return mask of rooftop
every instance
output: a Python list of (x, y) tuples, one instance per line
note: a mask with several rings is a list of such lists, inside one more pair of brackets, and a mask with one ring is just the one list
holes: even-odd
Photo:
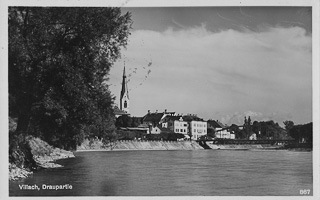
[(208, 120), (207, 123), (211, 126), (215, 128), (226, 128), (226, 126), (217, 120)]

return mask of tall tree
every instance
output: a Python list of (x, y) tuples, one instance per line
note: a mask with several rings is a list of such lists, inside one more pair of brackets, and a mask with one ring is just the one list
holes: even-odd
[(296, 140), (300, 142), (305, 142), (312, 143), (313, 139), (313, 124), (311, 121), (310, 123), (301, 125), (294, 125), (289, 131), (289, 135)]
[(87, 134), (103, 135), (112, 133), (114, 124), (113, 103), (113, 98), (106, 83), (109, 70), (112, 65), (119, 57), (121, 48), (126, 46), (132, 22), (130, 12), (122, 15), (120, 8), (67, 8), (61, 7), (57, 8), (47, 7), (9, 7), (9, 115), (18, 118), (17, 133), (36, 134), (50, 141), (68, 148), (75, 146), (75, 141), (79, 141)]
[(292, 121), (287, 120), (283, 122), (285, 126), (285, 129), (289, 132), (294, 126), (294, 122)]
[(243, 123), (243, 128), (246, 134), (246, 139), (250, 139), (249, 138), (251, 134), (251, 128), (252, 130), (251, 124), (252, 126), (250, 115), (247, 120), (246, 116), (245, 115), (244, 125)]

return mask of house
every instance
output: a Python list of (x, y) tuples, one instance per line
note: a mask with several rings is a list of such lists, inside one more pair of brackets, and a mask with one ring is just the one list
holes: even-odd
[(229, 132), (228, 128), (223, 128), (225, 129), (218, 130), (215, 135), (217, 139), (218, 138), (231, 139), (235, 139), (235, 134), (234, 134), (230, 132)]
[(167, 116), (163, 118), (162, 122), (162, 126), (163, 128), (167, 128), (173, 132), (176, 133), (178, 133), (186, 135), (188, 134), (188, 122), (184, 121), (182, 116), (175, 116), (167, 115)]
[(160, 127), (156, 126), (154, 127), (150, 127), (149, 132), (151, 134), (160, 134), (161, 132), (161, 131)]
[(168, 116), (174, 116), (175, 114), (175, 112), (167, 112), (167, 110), (164, 110), (166, 111), (160, 113), (160, 112), (157, 111), (153, 113), (149, 112), (151, 111), (149, 109), (148, 112), (142, 119), (142, 123), (144, 126), (148, 126), (150, 130), (149, 133), (154, 134), (159, 134), (161, 133), (161, 129), (159, 128), (166, 128), (168, 127), (163, 127), (162, 123), (165, 117)]
[(195, 115), (189, 115), (191, 114), (183, 116), (183, 121), (187, 122), (188, 124), (188, 134), (189, 134), (193, 135), (191, 136), (192, 138), (190, 139), (196, 140), (202, 136), (207, 135), (207, 122), (200, 118)]
[(257, 137), (255, 133), (251, 134), (251, 136), (249, 138), (249, 140), (257, 140)]
[(215, 138), (220, 138), (231, 139), (235, 139), (235, 134), (233, 134), (229, 131), (229, 127), (228, 127), (217, 120), (209, 120), (207, 121), (208, 125), (208, 129), (213, 129), (215, 134)]

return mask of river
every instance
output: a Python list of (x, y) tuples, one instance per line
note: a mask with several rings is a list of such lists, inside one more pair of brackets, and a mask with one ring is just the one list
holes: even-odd
[[(10, 181), (9, 186), (9, 196), (16, 196), (191, 196), (195, 195), (201, 196), (299, 196), (302, 190), (312, 195), (313, 178), (312, 171), (312, 152), (274, 151), (205, 150), (197, 150), (193, 151), (129, 151), (97, 152), (79, 152), (75, 153), (76, 158), (59, 160), (58, 163), (64, 165), (64, 168), (40, 170), (24, 180)], [(64, 189), (56, 190), (42, 189), (42, 185), (66, 185)], [(38, 186), (39, 190), (29, 190), (19, 189), (23, 185)]]

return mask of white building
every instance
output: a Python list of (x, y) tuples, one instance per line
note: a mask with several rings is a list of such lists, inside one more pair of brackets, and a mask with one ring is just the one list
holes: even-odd
[(188, 133), (188, 122), (182, 120), (184, 119), (181, 117), (180, 116), (179, 120), (175, 120), (173, 124), (174, 125), (173, 129), (174, 133), (178, 133), (187, 135)]
[(167, 122), (165, 120), (166, 116), (174, 116), (175, 114), (175, 112), (167, 112), (167, 110), (166, 110), (162, 113), (160, 113), (157, 111), (153, 113), (149, 112), (151, 111), (149, 109), (148, 112), (143, 118), (142, 121), (143, 121), (142, 125), (145, 126), (149, 127), (150, 130), (149, 133), (154, 134), (160, 134), (161, 132), (161, 128), (169, 128), (169, 126)]
[(209, 129), (213, 129), (215, 134), (215, 138), (233, 139), (235, 139), (235, 134), (231, 134), (233, 133), (229, 132), (228, 127), (217, 120), (208, 120), (208, 127)]
[(190, 129), (193, 141), (194, 140), (196, 140), (202, 136), (207, 135), (207, 122), (205, 121), (191, 121), (190, 124)]
[(188, 133), (188, 122), (184, 121), (183, 120), (182, 116), (178, 116), (168, 115), (162, 120), (162, 128), (167, 128), (171, 131), (175, 133), (179, 133), (187, 135)]
[(216, 138), (232, 139), (235, 139), (235, 134), (230, 133), (227, 129), (220, 129), (222, 130), (217, 130), (216, 135), (215, 133)]
[(188, 122), (188, 135), (191, 134), (192, 136), (192, 138), (190, 139), (196, 140), (203, 136), (207, 135), (207, 122), (200, 118), (195, 115), (185, 115), (184, 117), (183, 115), (183, 120), (187, 122)]

